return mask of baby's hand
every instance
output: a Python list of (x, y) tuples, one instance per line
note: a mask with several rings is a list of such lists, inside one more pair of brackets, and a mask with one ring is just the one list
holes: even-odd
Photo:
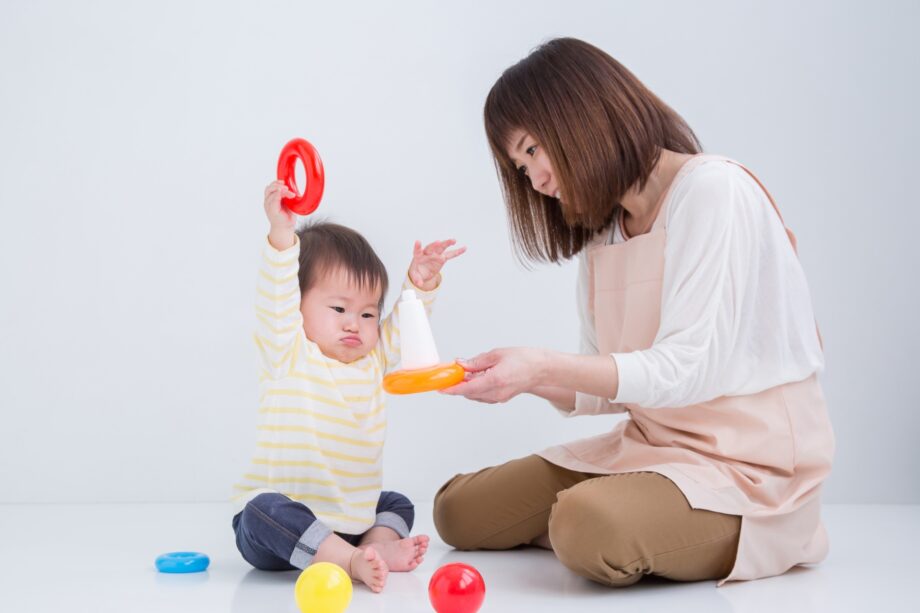
[(272, 182), (265, 188), (264, 209), (270, 224), (269, 240), (276, 250), (284, 250), (292, 246), (294, 241), (295, 214), (282, 204), (282, 198), (291, 198), (296, 196), (280, 179)]
[(408, 271), (410, 280), (421, 290), (430, 291), (437, 287), (440, 281), (440, 270), (447, 261), (459, 256), (466, 251), (466, 247), (449, 250), (447, 249), (457, 243), (454, 239), (443, 241), (436, 241), (422, 248), (419, 240), (414, 243), (413, 258)]
[(295, 223), (295, 214), (282, 204), (282, 198), (289, 198), (296, 197), (296, 194), (290, 191), (282, 180), (276, 180), (267, 185), (265, 189), (264, 208), (268, 219), (272, 227), (285, 228), (283, 227), (293, 228)]

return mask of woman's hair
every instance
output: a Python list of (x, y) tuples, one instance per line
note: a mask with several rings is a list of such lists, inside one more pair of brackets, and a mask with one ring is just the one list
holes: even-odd
[(338, 269), (344, 270), (352, 281), (361, 288), (371, 289), (379, 287), (381, 292), (378, 307), (381, 311), (388, 286), (388, 276), (385, 267), (367, 240), (358, 232), (344, 226), (320, 220), (310, 220), (295, 232), (300, 240), (299, 267), (298, 279), (302, 296), (317, 283), (320, 278)]
[[(484, 109), (485, 128), (508, 208), (515, 250), (521, 260), (557, 262), (575, 256), (598, 231), (609, 226), (625, 193), (633, 186), (643, 189), (664, 148), (682, 153), (700, 153), (701, 145), (685, 120), (647, 89), (633, 74), (604, 51), (574, 38), (557, 38), (544, 43), (519, 62), (505, 70), (489, 92)], [(517, 129), (530, 134), (546, 152), (569, 213), (566, 218), (556, 199), (537, 193), (508, 156), (509, 140)], [(570, 211), (578, 209), (577, 219)]]

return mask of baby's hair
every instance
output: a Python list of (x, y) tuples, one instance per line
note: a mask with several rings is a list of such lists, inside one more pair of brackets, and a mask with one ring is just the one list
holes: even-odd
[(359, 232), (341, 225), (321, 220), (310, 220), (296, 231), (300, 241), (299, 268), (298, 278), (302, 297), (325, 275), (340, 269), (346, 272), (350, 280), (363, 289), (380, 288), (380, 297), (378, 307), (381, 311), (388, 286), (388, 277), (385, 267), (366, 239)]

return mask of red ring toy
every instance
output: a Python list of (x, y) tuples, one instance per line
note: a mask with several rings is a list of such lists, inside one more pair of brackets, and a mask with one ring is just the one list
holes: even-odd
[[(307, 140), (300, 138), (296, 138), (291, 140), (284, 146), (278, 159), (277, 172), (277, 178), (285, 183), (289, 190), (297, 194), (297, 198), (282, 198), (282, 204), (295, 213), (302, 215), (308, 215), (316, 210), (322, 197), (324, 189), (324, 171), (322, 162), (316, 149)], [(303, 193), (297, 188), (295, 173), (296, 162), (299, 158), (302, 162), (306, 171), (306, 186)]]

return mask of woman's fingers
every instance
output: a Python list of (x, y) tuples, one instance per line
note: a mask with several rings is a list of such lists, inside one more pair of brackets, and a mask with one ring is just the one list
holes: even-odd
[(477, 376), (440, 391), (444, 394), (449, 395), (463, 396), (473, 400), (485, 401), (485, 394), (493, 389), (494, 385), (488, 376)]
[(481, 354), (469, 359), (458, 359), (457, 362), (468, 372), (476, 372), (483, 371), (495, 365), (498, 360), (498, 355), (493, 351)]

